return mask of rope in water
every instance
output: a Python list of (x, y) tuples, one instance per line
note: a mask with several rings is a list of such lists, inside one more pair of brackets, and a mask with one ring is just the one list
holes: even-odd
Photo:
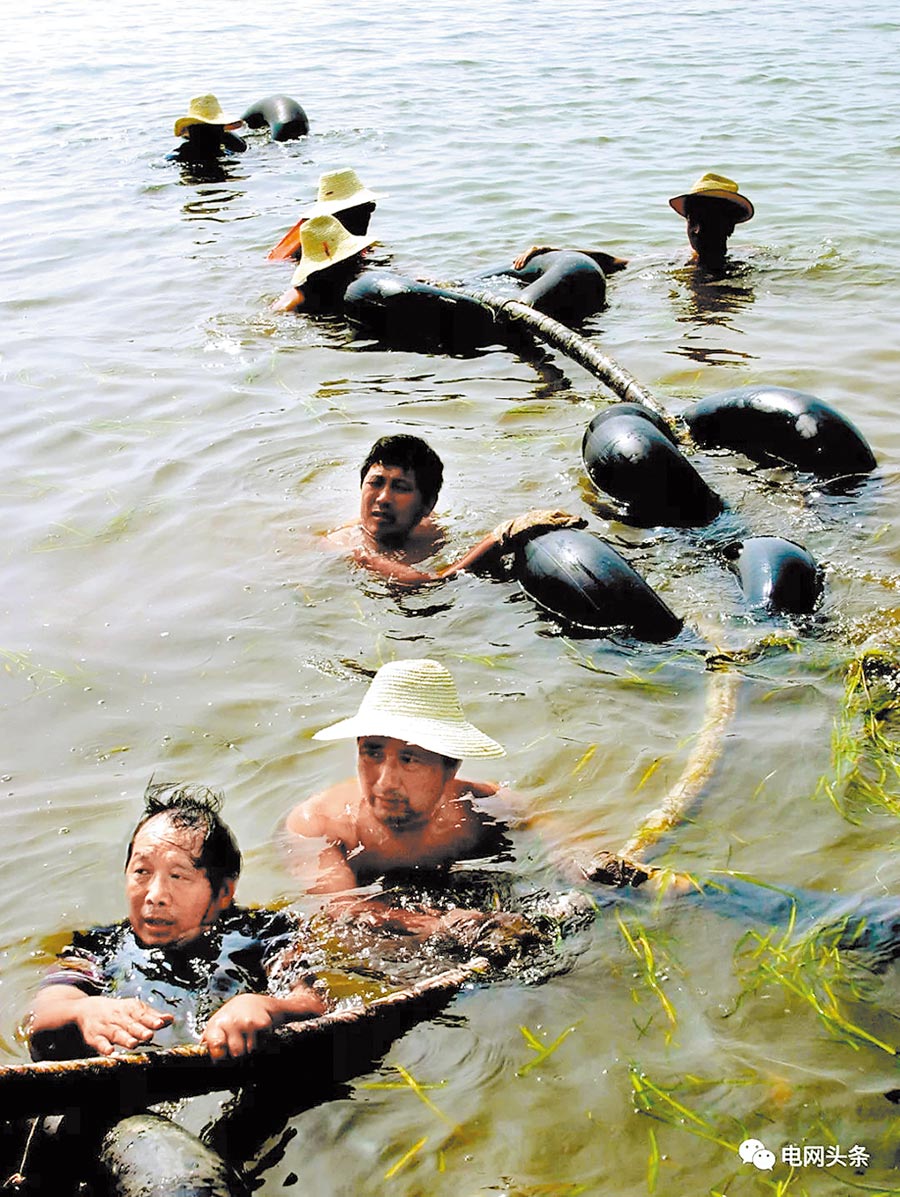
[[(718, 669), (710, 673), (707, 689), (704, 720), (682, 774), (657, 808), (645, 817), (616, 855), (627, 860), (640, 860), (655, 843), (684, 819), (710, 780), (723, 751), (727, 729), (736, 709), (740, 677), (735, 671)], [(640, 403), (668, 421), (668, 414), (660, 401), (612, 358), (600, 351), (587, 340), (557, 321), (516, 300), (503, 300), (487, 292), (466, 289), (464, 293), (492, 310), (497, 317), (522, 322), (540, 339), (551, 345), (592, 373), (622, 401)]]

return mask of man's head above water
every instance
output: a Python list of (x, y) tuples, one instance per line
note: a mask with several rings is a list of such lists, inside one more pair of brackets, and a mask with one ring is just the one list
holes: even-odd
[(129, 921), (140, 942), (152, 946), (184, 945), (197, 938), (231, 905), (241, 868), (241, 854), (233, 835), (218, 813), (223, 797), (204, 787), (151, 782), (145, 794), (145, 810), (133, 833), (126, 855), (125, 874)]
[(381, 437), (371, 448), (361, 468), (360, 524), (364, 532), (378, 544), (401, 546), (415, 527), (433, 510), (443, 482), (443, 466), (440, 458), (428, 444), (418, 437), (406, 434)]
[(709, 269), (718, 269), (724, 265), (727, 252), (727, 242), (737, 224), (750, 220), (754, 214), (752, 202), (740, 193), (736, 182), (718, 174), (706, 173), (696, 181), (690, 191), (669, 200), (670, 206), (685, 219), (688, 238), (698, 264)]

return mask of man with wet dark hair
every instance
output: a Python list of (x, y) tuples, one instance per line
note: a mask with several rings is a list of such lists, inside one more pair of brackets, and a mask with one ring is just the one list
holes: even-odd
[(298, 976), (301, 961), (293, 960), (288, 974), (286, 951), (295, 945), (299, 928), (286, 914), (234, 907), (233, 900), (242, 858), (232, 833), (218, 815), (223, 797), (205, 788), (153, 783), (147, 789), (145, 810), (131, 838), (126, 857), (125, 882), (128, 918), (121, 923), (76, 934), (41, 985), (27, 1022), (33, 1057), (61, 1058), (134, 1049), (151, 1042), (159, 1046), (199, 1039), (214, 1058), (242, 1055), (254, 1047), (259, 1036), (283, 1022), (323, 1013), (325, 1006), (306, 970)]
[(534, 510), (502, 523), (457, 561), (431, 572), (415, 567), (438, 552), (443, 544), (443, 534), (431, 516), (443, 479), (443, 464), (433, 449), (422, 439), (405, 433), (380, 438), (371, 448), (360, 470), (361, 490), (359, 518), (326, 534), (326, 544), (348, 552), (356, 563), (394, 581), (411, 584), (443, 580), (468, 569), (486, 568), (530, 537), (560, 527), (584, 527), (585, 521), (558, 510)]

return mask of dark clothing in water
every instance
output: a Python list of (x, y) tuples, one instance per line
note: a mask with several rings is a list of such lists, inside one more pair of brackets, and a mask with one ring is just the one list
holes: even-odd
[[(198, 1040), (208, 1018), (226, 1001), (241, 993), (277, 992), (280, 983), (285, 992), (308, 974), (292, 959), (289, 976), (280, 967), (285, 951), (297, 942), (301, 925), (287, 913), (233, 907), (224, 912), (201, 936), (183, 946), (145, 946), (138, 941), (128, 921), (75, 934), (43, 981), (42, 986), (69, 984), (92, 996), (138, 998), (161, 1011), (175, 1014), (174, 1022), (156, 1033), (152, 1046), (163, 1047)], [(62, 1058), (86, 1054), (80, 1034), (71, 1026), (58, 1031), (44, 1032), (32, 1037), (31, 1050), (33, 1058)]]

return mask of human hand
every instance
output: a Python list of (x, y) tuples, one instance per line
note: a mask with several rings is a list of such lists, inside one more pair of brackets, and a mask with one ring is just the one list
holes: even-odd
[(99, 996), (86, 996), (77, 1002), (73, 1019), (86, 1045), (102, 1055), (112, 1054), (118, 1048), (132, 1049), (151, 1040), (156, 1032), (173, 1021), (174, 1014), (161, 1012), (137, 998), (122, 999)]
[(232, 998), (216, 1011), (207, 1022), (200, 1041), (206, 1045), (213, 1059), (221, 1059), (227, 1056), (237, 1057), (245, 1054), (256, 1047), (260, 1034), (269, 1031), (275, 1024), (271, 1009), (271, 1003), (267, 995), (245, 993)]
[(210, 1056), (214, 1059), (242, 1056), (256, 1047), (260, 1035), (270, 1030), (274, 1025), (269, 998), (265, 995), (247, 993), (231, 998), (212, 1015), (206, 1024), (200, 1042), (208, 1048)]
[(568, 528), (584, 528), (588, 522), (582, 517), (576, 517), (562, 510), (556, 509), (539, 509), (530, 511), (500, 524), (494, 529), (492, 534), (500, 547), (504, 549), (511, 549), (527, 532), (532, 536), (555, 529)]
[(531, 258), (537, 254), (550, 251), (552, 247), (532, 245), (529, 249), (513, 260), (513, 268), (518, 270), (523, 268)]

